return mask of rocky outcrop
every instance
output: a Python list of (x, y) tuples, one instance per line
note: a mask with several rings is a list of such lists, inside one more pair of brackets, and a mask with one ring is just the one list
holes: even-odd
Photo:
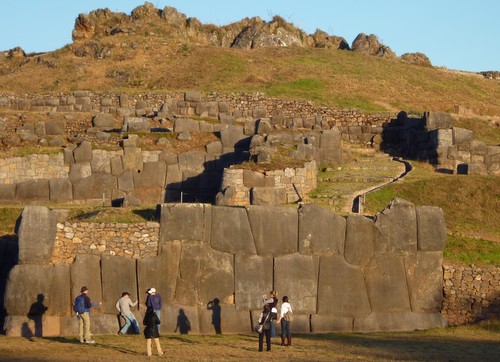
[(363, 33), (360, 33), (353, 42), (352, 47), (352, 51), (363, 53), (363, 54), (375, 56), (387, 58), (396, 58), (396, 54), (387, 46), (381, 43), (380, 42), (377, 36), (373, 34), (367, 35)]
[(416, 53), (406, 53), (402, 55), (401, 54), (401, 59), (406, 62), (421, 66), (432, 67), (431, 61), (429, 59), (425, 54), (418, 52), (414, 52)]

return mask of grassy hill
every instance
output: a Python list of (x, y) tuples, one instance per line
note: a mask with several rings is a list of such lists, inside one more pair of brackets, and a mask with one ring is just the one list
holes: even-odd
[[(32, 93), (65, 92), (83, 89), (129, 93), (195, 90), (226, 92), (263, 92), (270, 96), (312, 100), (318, 105), (345, 108), (357, 108), (372, 112), (392, 109), (420, 112), (427, 110), (454, 112), (455, 105), (459, 105), (472, 110), (478, 115), (500, 115), (500, 82), (483, 78), (476, 74), (457, 73), (435, 68), (413, 65), (397, 59), (385, 59), (344, 50), (294, 47), (280, 48), (263, 48), (247, 50), (188, 44), (170, 40), (166, 37), (129, 35), (120, 34), (115, 36), (67, 46), (54, 52), (22, 58), (0, 58), (0, 93)], [(88, 52), (83, 56), (75, 56), (76, 50), (84, 48)]]

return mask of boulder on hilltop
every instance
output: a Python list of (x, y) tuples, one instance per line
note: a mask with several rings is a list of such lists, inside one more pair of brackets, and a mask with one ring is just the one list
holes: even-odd
[(387, 58), (396, 58), (396, 54), (387, 46), (381, 43), (380, 42), (377, 36), (373, 34), (367, 35), (363, 33), (359, 33), (353, 42), (352, 46), (352, 50), (358, 52), (368, 55), (377, 56)]
[(401, 59), (404, 61), (417, 65), (422, 66), (432, 67), (432, 65), (428, 57), (424, 54), (419, 52), (414, 52), (416, 53), (406, 53), (402, 55), (401, 54)]

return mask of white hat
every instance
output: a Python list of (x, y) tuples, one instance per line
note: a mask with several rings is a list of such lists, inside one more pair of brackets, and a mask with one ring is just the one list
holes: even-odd
[(154, 288), (150, 288), (148, 291), (149, 294), (156, 293), (156, 289)]

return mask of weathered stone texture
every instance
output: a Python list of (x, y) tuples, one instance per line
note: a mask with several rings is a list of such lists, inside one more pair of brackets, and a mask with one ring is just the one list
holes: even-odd
[(49, 262), (52, 252), (54, 246), (56, 230), (56, 219), (54, 214), (47, 208), (43, 206), (28, 206), (23, 211), (20, 217), (20, 225), (18, 230), (19, 248), (19, 263), (24, 264), (44, 264)]

